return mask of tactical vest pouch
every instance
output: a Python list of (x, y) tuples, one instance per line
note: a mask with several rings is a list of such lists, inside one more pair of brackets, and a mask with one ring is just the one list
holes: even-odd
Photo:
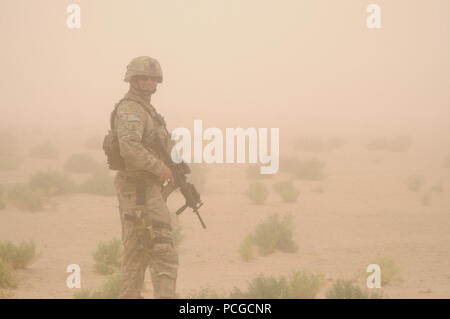
[(119, 143), (117, 136), (111, 129), (104, 138), (103, 144), (103, 148), (104, 152), (107, 157), (107, 162), (110, 170), (125, 170), (125, 163), (123, 158), (121, 157)]
[[(104, 138), (103, 145), (103, 149), (105, 154), (107, 158), (109, 169), (114, 170), (125, 170), (125, 160), (121, 157), (120, 152), (119, 140), (115, 131), (115, 127), (114, 123), (117, 110), (122, 101), (126, 100), (128, 99), (124, 98), (115, 105), (113, 110), (110, 116), (110, 129), (108, 133)], [(165, 127), (165, 122), (163, 117), (155, 111), (153, 112), (156, 114), (152, 115), (151, 113), (144, 105), (138, 102), (142, 107), (149, 115), (151, 117), (155, 116), (155, 118), (159, 123)]]
[(104, 138), (103, 144), (103, 148), (104, 152), (107, 157), (107, 162), (110, 170), (125, 170), (125, 163), (123, 159), (120, 154), (120, 150), (119, 141), (116, 133), (114, 129), (114, 124), (118, 106), (119, 106), (124, 99), (122, 99), (115, 105), (113, 110), (110, 115), (110, 129), (108, 133)]

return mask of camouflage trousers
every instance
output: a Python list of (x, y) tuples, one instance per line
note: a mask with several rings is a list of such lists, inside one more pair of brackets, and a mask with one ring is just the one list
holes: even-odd
[(174, 247), (170, 217), (169, 211), (162, 197), (160, 184), (148, 183), (145, 189), (146, 202), (142, 207), (136, 205), (136, 180), (123, 175), (119, 172), (116, 176), (115, 183), (119, 204), (120, 217), (122, 228), (122, 238), (124, 249), (122, 264), (122, 281), (121, 298), (141, 298), (146, 268), (150, 268), (155, 298), (175, 298), (175, 290), (178, 266), (178, 256)]

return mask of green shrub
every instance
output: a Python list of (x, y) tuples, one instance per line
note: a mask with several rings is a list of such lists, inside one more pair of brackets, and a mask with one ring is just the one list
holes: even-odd
[(99, 242), (96, 250), (93, 254), (95, 265), (96, 270), (100, 273), (105, 275), (113, 273), (120, 265), (123, 251), (122, 246), (121, 240), (117, 238), (113, 238), (112, 240), (105, 242)]
[(0, 299), (12, 299), (14, 296), (12, 292), (7, 290), (0, 290)]
[(122, 286), (122, 279), (120, 273), (110, 276), (102, 287), (93, 291), (88, 289), (84, 289), (78, 292), (73, 295), (75, 299), (118, 299), (120, 295), (120, 291)]
[(444, 188), (444, 187), (442, 182), (438, 182), (432, 186), (431, 187), (431, 191), (440, 193), (443, 192)]
[(273, 186), (275, 190), (279, 193), (282, 198), (284, 202), (292, 203), (296, 201), (300, 193), (300, 192), (296, 190), (292, 182), (293, 181), (282, 181), (284, 182), (279, 182), (275, 184)]
[(319, 193), (323, 193), (324, 191), (322, 187), (320, 186), (318, 186), (313, 188), (312, 187), (311, 192)]
[(286, 181), (278, 182), (274, 184), (273, 185), (274, 190), (279, 193), (286, 190), (286, 189), (290, 189), (294, 188), (293, 182), (289, 180), (290, 181)]
[(236, 299), (277, 299), (282, 298), (283, 292), (287, 292), (287, 283), (284, 277), (277, 278), (269, 276), (260, 275), (248, 282), (246, 291), (243, 291), (238, 288), (234, 288), (230, 295), (231, 298)]
[(315, 274), (306, 270), (292, 272), (289, 276), (282, 276), (277, 278), (270, 276), (269, 277), (260, 275), (248, 283), (247, 290), (243, 291), (237, 288), (234, 288), (230, 295), (230, 298), (247, 299), (314, 299), (324, 284), (324, 277), (320, 274)]
[(31, 149), (30, 153), (30, 157), (34, 158), (43, 159), (56, 159), (58, 156), (58, 152), (56, 148), (53, 144), (47, 142), (36, 146)]
[(253, 233), (246, 236), (239, 249), (239, 253), (244, 261), (249, 261), (254, 257), (253, 247), (256, 247), (259, 254), (263, 256), (270, 254), (278, 250), (284, 252), (292, 253), (296, 252), (298, 248), (296, 243), (292, 240), (293, 228), (292, 216), (285, 216), (284, 218), (280, 218), (277, 214), (274, 214), (265, 221), (257, 225), (256, 229)]
[(254, 240), (251, 234), (250, 234), (246, 236), (244, 240), (241, 244), (239, 248), (239, 252), (240, 256), (243, 261), (248, 262), (253, 259), (254, 259), (255, 255), (255, 249)]
[(248, 282), (245, 291), (235, 287), (230, 293), (226, 294), (217, 292), (210, 288), (202, 288), (197, 291), (192, 291), (188, 298), (199, 299), (219, 299), (223, 298), (240, 299), (311, 299), (315, 298), (324, 284), (324, 276), (320, 274), (316, 274), (306, 270), (301, 270), (290, 273), (290, 275), (277, 277), (267, 276), (261, 274)]
[(0, 260), (2, 260), (10, 265), (15, 269), (23, 269), (28, 267), (37, 257), (35, 244), (33, 241), (21, 242), (18, 246), (9, 241), (5, 242), (0, 242)]
[(326, 293), (326, 298), (329, 299), (380, 299), (383, 297), (382, 293), (375, 292), (371, 293), (364, 291), (359, 287), (353, 284), (352, 281), (339, 279), (332, 285)]
[(190, 299), (222, 299), (226, 297), (222, 295), (221, 295), (215, 291), (211, 288), (207, 288), (203, 287), (196, 291), (191, 291), (191, 292), (187, 298)]
[(259, 165), (251, 164), (247, 166), (246, 171), (246, 175), (248, 179), (269, 179), (273, 177), (273, 174), (261, 174), (260, 171), (260, 167)]
[(268, 218), (268, 220), (258, 225), (254, 231), (253, 238), (255, 243), (258, 248), (258, 252), (262, 255), (266, 255), (272, 253), (276, 250), (292, 253), (296, 251), (298, 247), (292, 239), (293, 231), (293, 227), (292, 216), (289, 215), (282, 218), (275, 214)]
[(78, 190), (83, 193), (87, 193), (96, 195), (109, 196), (114, 196), (115, 194), (114, 178), (108, 174), (108, 172), (103, 173), (97, 173), (90, 176), (89, 178), (79, 185)]
[(76, 299), (95, 299), (92, 297), (92, 293), (90, 289), (81, 289), (73, 294), (73, 298)]
[(300, 192), (294, 189), (287, 189), (280, 192), (280, 196), (281, 196), (284, 202), (291, 203), (295, 203), (300, 193)]
[(341, 147), (343, 143), (342, 139), (338, 138), (333, 138), (325, 140), (317, 138), (299, 138), (295, 144), (296, 149), (303, 151), (314, 152), (323, 152), (332, 151), (337, 149)]
[(416, 175), (412, 175), (408, 177), (407, 182), (408, 189), (415, 192), (419, 191), (426, 182), (425, 178), (422, 176)]
[(189, 168), (191, 169), (191, 173), (187, 175), (187, 181), (195, 185), (196, 188), (201, 195), (204, 191), (205, 189), (206, 181), (207, 169), (205, 165), (191, 163), (193, 164), (189, 164)]
[(381, 272), (381, 282), (382, 286), (386, 285), (395, 281), (401, 281), (400, 277), (399, 279), (400, 268), (397, 264), (394, 257), (392, 256), (387, 255), (385, 256), (380, 256), (375, 259), (371, 264), (376, 264), (380, 266)]
[(391, 138), (376, 138), (369, 140), (368, 144), (366, 145), (367, 149), (372, 150), (380, 151), (401, 152), (407, 151), (411, 147), (412, 143), (412, 138), (409, 136), (399, 136)]
[(321, 161), (317, 159), (304, 160), (300, 160), (293, 158), (280, 158), (280, 171), (285, 172), (291, 175), (293, 179), (306, 180), (319, 180), (323, 178), (323, 169), (325, 164)]
[(42, 210), (47, 202), (48, 198), (44, 192), (40, 189), (38, 189), (27, 184), (15, 184), (8, 192), (8, 200), (12, 205), (21, 210), (33, 211), (31, 212)]
[(31, 176), (29, 184), (32, 188), (41, 190), (44, 193), (49, 196), (55, 195), (59, 195), (69, 193), (74, 191), (75, 187), (75, 183), (69, 175), (55, 171), (48, 171), (44, 172), (39, 172)]
[(6, 262), (1, 259), (0, 260), (0, 288), (16, 288), (17, 286), (17, 280), (14, 274), (12, 267)]
[(74, 173), (90, 173), (92, 174), (104, 171), (106, 171), (106, 166), (102, 165), (93, 159), (90, 155), (86, 154), (74, 154), (67, 159), (64, 165), (64, 170)]
[(285, 298), (314, 299), (324, 284), (324, 276), (320, 274), (315, 274), (306, 270), (297, 271), (292, 274), (288, 282), (286, 294), (282, 297)]
[(101, 136), (90, 136), (85, 142), (85, 147), (90, 150), (98, 150), (102, 149), (103, 139)]
[(267, 188), (264, 183), (260, 182), (254, 182), (249, 185), (249, 186), (247, 190), (247, 195), (254, 204), (262, 205), (266, 200), (268, 198), (269, 192)]

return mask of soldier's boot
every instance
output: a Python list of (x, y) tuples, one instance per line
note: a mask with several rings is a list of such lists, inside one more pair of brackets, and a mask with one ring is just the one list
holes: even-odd
[(170, 277), (167, 275), (163, 274), (161, 275), (152, 275), (152, 279), (154, 290), (154, 298), (159, 299), (174, 299), (176, 296), (176, 279)]
[[(126, 274), (122, 274), (122, 285), (119, 298), (122, 299), (143, 299), (143, 296), (141, 295), (142, 287), (143, 280), (143, 275), (140, 273), (138, 273), (134, 276), (129, 276), (129, 274), (124, 273)], [(142, 277), (142, 278), (137, 279), (132, 277), (138, 277), (136, 276)]]

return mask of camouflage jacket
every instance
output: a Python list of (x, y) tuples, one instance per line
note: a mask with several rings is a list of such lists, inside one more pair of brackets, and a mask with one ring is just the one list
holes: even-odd
[[(152, 151), (149, 145), (150, 135), (156, 132), (168, 148), (171, 143), (170, 138), (165, 129), (157, 120), (157, 113), (150, 103), (132, 92), (128, 92), (117, 108), (114, 123), (114, 129), (118, 138), (121, 157), (124, 159), (126, 170), (119, 173), (131, 177), (148, 177), (154, 180), (156, 176), (159, 176), (163, 168), (163, 164), (156, 153)], [(143, 108), (147, 108), (148, 112)]]

